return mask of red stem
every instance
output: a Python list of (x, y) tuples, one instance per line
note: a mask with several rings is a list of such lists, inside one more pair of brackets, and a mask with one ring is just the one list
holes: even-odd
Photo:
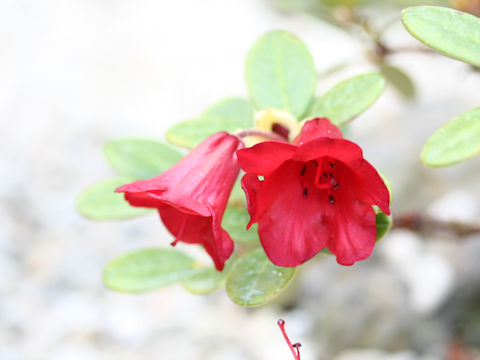
[(285, 329), (285, 322), (283, 319), (279, 319), (277, 323), (280, 328), (283, 335), (293, 355), (295, 360), (300, 360), (300, 355), (298, 347), (302, 346), (298, 343), (292, 345), (290, 340), (287, 335)]

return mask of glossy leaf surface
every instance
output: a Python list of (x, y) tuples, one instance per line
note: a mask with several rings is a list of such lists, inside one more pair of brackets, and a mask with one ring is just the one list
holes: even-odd
[(476, 66), (480, 66), (480, 20), (478, 17), (456, 10), (448, 8), (432, 6), (420, 6), (408, 8), (402, 13), (402, 21), (407, 30), (415, 37), (429, 47), (445, 55), (471, 64)]
[(197, 269), (194, 274), (182, 281), (182, 284), (186, 290), (194, 294), (207, 294), (212, 292), (218, 289), (225, 283), (226, 273), (227, 270), (225, 268), (221, 273), (212, 267)]
[(257, 109), (269, 108), (286, 110), (298, 118), (304, 114), (312, 99), (315, 88), (317, 75), (312, 56), (308, 49), (302, 41), (289, 33), (282, 31), (272, 31), (259, 38), (248, 53), (245, 70), (245, 76), (250, 97)]
[(196, 264), (194, 259), (174, 249), (146, 249), (138, 251), (132, 252), (115, 259), (106, 266), (103, 277), (105, 285), (111, 289), (124, 292), (144, 292), (162, 287), (176, 282), (181, 281), (194, 273)]
[(189, 148), (193, 148), (206, 138), (216, 132), (225, 131), (233, 133), (238, 130), (251, 128), (254, 126), (253, 109), (249, 101), (239, 98), (229, 98), (215, 104), (206, 110), (200, 117), (179, 123), (169, 128), (166, 133), (166, 137), (168, 141), (176, 145)]
[(309, 113), (309, 117), (325, 117), (329, 118), (331, 122), (338, 126), (344, 125), (352, 120), (363, 112), (374, 103), (384, 90), (385, 86), (385, 81), (382, 76), (376, 73), (366, 73), (345, 80), (336, 85), (315, 101)]
[(480, 107), (458, 116), (436, 131), (425, 144), (421, 154), (421, 159), (424, 164), (433, 167), (441, 167), (454, 164), (470, 158), (480, 153)]
[(241, 306), (256, 306), (261, 305), (271, 300), (282, 292), (293, 277), (295, 272), (295, 268), (279, 267), (270, 262), (263, 250), (260, 248), (249, 253), (238, 260), (234, 263), (227, 277), (226, 289), (229, 296), (233, 302)]

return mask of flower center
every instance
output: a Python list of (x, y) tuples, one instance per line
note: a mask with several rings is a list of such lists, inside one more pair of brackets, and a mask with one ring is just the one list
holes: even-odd
[(306, 162), (301, 170), (300, 175), (303, 180), (301, 181), (303, 194), (304, 199), (309, 197), (309, 191), (313, 191), (312, 186), (312, 181), (313, 183), (314, 189), (322, 190), (326, 190), (325, 195), (331, 204), (335, 204), (335, 190), (339, 189), (339, 184), (336, 178), (336, 160), (329, 158), (322, 158)]
[(314, 164), (318, 164), (316, 170), (314, 182), (316, 188), (321, 189), (338, 189), (338, 182), (335, 177), (335, 166), (336, 166), (335, 162), (327, 158), (315, 160)]

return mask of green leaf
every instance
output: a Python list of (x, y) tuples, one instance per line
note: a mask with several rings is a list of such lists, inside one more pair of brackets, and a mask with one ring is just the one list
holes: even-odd
[(388, 215), (387, 215), (380, 211), (380, 212), (376, 214), (376, 227), (377, 231), (376, 236), (376, 240), (377, 242), (383, 238), (391, 227), (392, 225), (392, 217)]
[(125, 178), (115, 177), (98, 182), (88, 187), (78, 195), (76, 202), (76, 207), (80, 214), (87, 218), (94, 220), (120, 220), (148, 214), (151, 210), (143, 208), (133, 207), (125, 200), (123, 194), (113, 192), (116, 188), (131, 181)]
[[(376, 219), (376, 231), (377, 229), (376, 238), (377, 242), (383, 238), (389, 230), (393, 224), (393, 220), (391, 215), (387, 215), (382, 212), (378, 206), (374, 205), (373, 208), (375, 212), (376, 216), (375, 221)], [(391, 184), (387, 177), (379, 171), (378, 172), (385, 184), (388, 190), (390, 197), (390, 205), (393, 200), (393, 192)]]
[(343, 81), (336, 85), (315, 101), (309, 113), (309, 117), (327, 117), (331, 121), (338, 126), (343, 126), (358, 116), (374, 103), (384, 90), (385, 86), (385, 82), (381, 75), (374, 73), (367, 73), (358, 75)]
[(182, 158), (182, 154), (171, 146), (154, 140), (142, 139), (119, 139), (110, 141), (105, 144), (104, 151), (107, 160), (114, 170), (124, 176), (134, 179), (147, 179), (156, 176), (169, 168)]
[(425, 165), (433, 167), (439, 167), (448, 166), (468, 159), (480, 153), (480, 107), (459, 115), (438, 130), (433, 134), (424, 146), (421, 155), (421, 160)]
[(218, 289), (224, 285), (226, 280), (226, 277), (230, 270), (232, 265), (238, 258), (233, 254), (225, 263), (224, 271), (219, 271), (214, 268), (210, 266), (206, 267), (197, 268), (193, 274), (187, 278), (182, 281), (182, 284), (186, 290), (194, 294), (199, 294), (201, 295), (210, 293)]
[(182, 284), (186, 290), (194, 294), (207, 294), (212, 292), (220, 288), (225, 282), (226, 275), (227, 273), (226, 268), (221, 272), (212, 267), (202, 268), (195, 271), (195, 273), (182, 281)]
[(391, 183), (387, 177), (384, 174), (377, 170), (377, 171), (381, 177), (385, 184), (388, 190), (390, 197), (390, 204), (392, 203), (393, 199), (393, 189)]
[(237, 207), (246, 207), (247, 201), (246, 203), (246, 198), (245, 193), (242, 188), (241, 185), (241, 178), (244, 174), (241, 174), (235, 183), (232, 189), (232, 191), (229, 198), (229, 205)]
[(407, 30), (415, 37), (429, 47), (445, 55), (468, 63), (476, 66), (480, 66), (480, 19), (472, 15), (448, 8), (431, 6), (420, 6), (408, 8), (403, 11), (402, 18), (403, 23)]
[(191, 120), (184, 121), (169, 128), (166, 133), (167, 140), (173, 144), (189, 148), (193, 148), (210, 135), (220, 131), (235, 132), (235, 130), (252, 128), (254, 125), (254, 116), (253, 109), (249, 101), (239, 98), (229, 98), (215, 104), (209, 108), (198, 118)]
[(405, 98), (410, 99), (414, 97), (416, 93), (414, 84), (410, 77), (401, 69), (392, 65), (386, 64), (381, 66), (381, 73), (394, 88), (402, 94)]
[(138, 251), (132, 252), (115, 259), (106, 266), (103, 277), (105, 285), (111, 289), (118, 291), (138, 293), (156, 289), (183, 280), (194, 273), (196, 264), (195, 260), (188, 256), (174, 249), (146, 249)]
[(259, 38), (250, 50), (246, 60), (245, 77), (250, 96), (257, 109), (270, 108), (287, 110), (299, 119), (304, 114), (313, 97), (316, 83), (316, 71), (312, 56), (303, 42), (289, 33), (282, 31), (272, 31)]
[(261, 305), (271, 300), (282, 292), (294, 276), (295, 268), (279, 267), (272, 264), (265, 254), (262, 248), (252, 251), (235, 262), (227, 277), (226, 287), (227, 293), (233, 302), (241, 306), (256, 306)]
[(250, 220), (250, 216), (247, 210), (242, 207), (238, 207), (228, 206), (224, 214), (222, 222), (222, 226), (229, 234), (235, 242), (245, 243), (248, 242), (255, 242), (259, 241), (258, 232), (258, 228), (257, 224), (253, 224), (249, 230), (246, 230), (246, 226)]

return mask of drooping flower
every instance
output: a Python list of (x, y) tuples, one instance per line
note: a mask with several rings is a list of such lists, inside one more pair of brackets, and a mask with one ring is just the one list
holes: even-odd
[(274, 141), (263, 142), (252, 147), (239, 150), (237, 154), (240, 167), (247, 173), (242, 179), (242, 186), (247, 196), (248, 208), (251, 218), (248, 227), (258, 222), (259, 237), (266, 254), (273, 263), (280, 266), (297, 266), (310, 259), (326, 246), (337, 258), (338, 264), (351, 265), (370, 256), (376, 241), (375, 213), (371, 205), (377, 205), (384, 213), (389, 214), (389, 193), (381, 177), (371, 164), (366, 161), (359, 146), (343, 138), (340, 130), (326, 118), (317, 118), (306, 122), (301, 131), (291, 144)]
[(163, 173), (151, 179), (136, 181), (119, 187), (116, 191), (125, 193), (125, 199), (133, 206), (157, 208), (162, 220), (169, 232), (175, 236), (174, 245), (179, 241), (194, 244), (201, 244), (213, 260), (217, 269), (222, 271), (225, 261), (230, 257), (234, 247), (231, 237), (221, 226), (222, 218), (234, 183), (239, 173), (239, 168), (235, 152), (245, 146), (237, 137), (224, 132), (219, 132), (207, 138), (175, 165)]

